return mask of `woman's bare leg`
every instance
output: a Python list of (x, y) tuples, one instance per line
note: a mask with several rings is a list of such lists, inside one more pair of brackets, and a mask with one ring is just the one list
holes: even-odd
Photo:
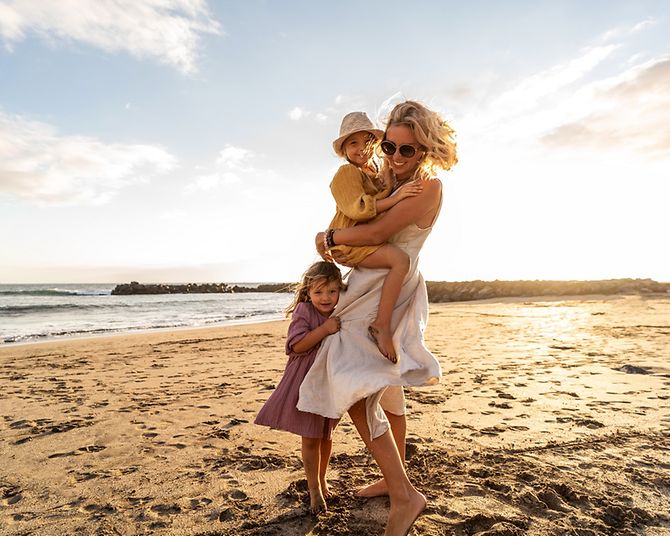
[(410, 263), (408, 255), (398, 247), (390, 244), (385, 244), (363, 260), (359, 265), (366, 268), (388, 268), (389, 271), (384, 280), (378, 307), (377, 317), (369, 327), (369, 332), (374, 339), (381, 353), (393, 363), (397, 363), (397, 354), (393, 345), (391, 323), (393, 311), (401, 290), (403, 282), (409, 270)]
[[(390, 423), (392, 435), (399, 453), (403, 466), (405, 466), (406, 458), (406, 419), (405, 415), (398, 415), (385, 411), (385, 413)], [(355, 494), (356, 496), (369, 498), (371, 497), (384, 496), (388, 495), (388, 487), (383, 477), (372, 484), (358, 489)]]
[(349, 409), (349, 414), (364, 442), (370, 451), (381, 470), (388, 485), (390, 501), (390, 509), (385, 532), (385, 536), (406, 536), (416, 519), (426, 507), (426, 498), (414, 488), (407, 476), (392, 434), (388, 431), (375, 439), (371, 439), (366, 416), (365, 400), (361, 400)]
[(319, 477), (320, 467), (321, 438), (310, 438), (302, 437), (302, 458), (310, 496), (310, 511), (314, 514), (321, 512), (326, 511), (326, 504), (321, 490)]
[(330, 491), (327, 483), (326, 476), (327, 471), (332, 450), (332, 440), (322, 439), (320, 447), (320, 457), (319, 478), (322, 495), (326, 498), (330, 496)]

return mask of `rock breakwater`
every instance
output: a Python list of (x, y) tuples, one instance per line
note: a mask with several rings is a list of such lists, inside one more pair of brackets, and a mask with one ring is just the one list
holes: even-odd
[(264, 292), (290, 292), (290, 284), (283, 283), (273, 284), (260, 284), (254, 287), (235, 285), (231, 285), (223, 283), (199, 283), (177, 284), (144, 284), (134, 281), (128, 284), (118, 284), (111, 292), (112, 295), (166, 294), (186, 294), (227, 293)]
[(429, 302), (441, 302), (466, 301), (507, 297), (523, 297), (581, 295), (650, 294), (670, 292), (670, 283), (660, 283), (650, 279), (614, 279), (610, 280), (572, 281), (532, 280), (505, 281), (431, 282), (427, 282)]
[[(610, 280), (575, 281), (526, 280), (510, 281), (487, 281), (443, 282), (427, 281), (428, 300), (433, 303), (477, 300), (494, 298), (581, 295), (649, 294), (670, 293), (670, 283), (660, 283), (650, 279), (614, 279)], [(223, 283), (155, 284), (143, 284), (135, 282), (117, 285), (112, 291), (112, 295), (196, 293), (290, 292), (294, 283), (274, 283), (251, 286), (231, 285)]]

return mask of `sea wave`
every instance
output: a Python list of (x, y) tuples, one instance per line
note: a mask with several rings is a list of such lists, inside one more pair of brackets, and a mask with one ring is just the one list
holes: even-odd
[(99, 296), (110, 295), (111, 291), (91, 291), (73, 290), (51, 289), (32, 289), (28, 290), (8, 290), (0, 291), (0, 296)]
[[(15, 315), (25, 315), (37, 313), (43, 313), (63, 311), (74, 311), (97, 310), (109, 307), (105, 304), (85, 304), (61, 303), (59, 304), (42, 304), (14, 305), (0, 306), (0, 314)], [(116, 304), (115, 308), (129, 307), (126, 304)]]

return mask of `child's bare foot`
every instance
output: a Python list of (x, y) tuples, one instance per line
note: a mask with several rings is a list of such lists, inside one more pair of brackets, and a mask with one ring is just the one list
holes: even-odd
[(397, 356), (393, 344), (391, 334), (389, 329), (382, 328), (373, 324), (368, 327), (369, 336), (373, 339), (381, 353), (390, 361), (393, 363), (397, 363)]
[(310, 498), (310, 512), (315, 515), (328, 511), (325, 500), (320, 488), (309, 488)]
[(321, 488), (322, 494), (324, 498), (327, 498), (331, 496), (331, 493), (328, 485), (326, 480), (325, 479), (320, 481)]
[(388, 487), (384, 478), (383, 478), (370, 485), (359, 488), (356, 490), (355, 495), (358, 497), (369, 498), (388, 495)]
[(412, 495), (402, 502), (392, 501), (389, 513), (387, 524), (384, 535), (387, 536), (406, 536), (409, 532), (416, 520), (426, 507), (427, 503), (425, 496), (414, 489)]

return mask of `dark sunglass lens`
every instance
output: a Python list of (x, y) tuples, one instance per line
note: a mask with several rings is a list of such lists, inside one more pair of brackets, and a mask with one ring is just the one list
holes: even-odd
[(381, 143), (381, 148), (383, 152), (387, 155), (393, 155), (396, 150), (396, 146), (391, 142), (386, 140)]
[(399, 149), (400, 153), (403, 157), (409, 158), (413, 157), (416, 152), (416, 150), (413, 146), (409, 145), (401, 145)]

